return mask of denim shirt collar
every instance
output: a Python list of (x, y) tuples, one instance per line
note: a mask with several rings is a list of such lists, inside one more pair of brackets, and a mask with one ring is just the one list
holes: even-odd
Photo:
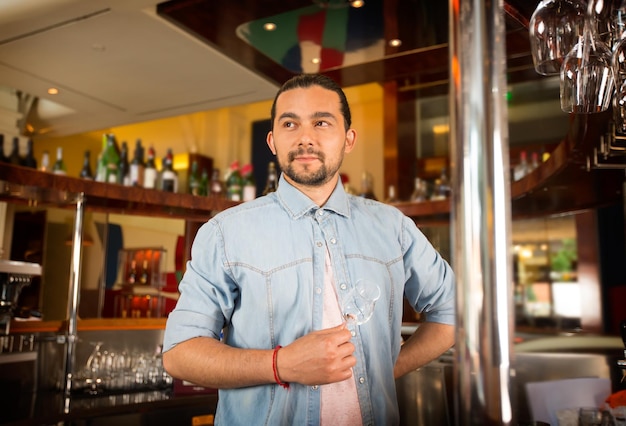
[[(288, 182), (281, 173), (278, 187), (276, 194), (281, 205), (289, 212), (293, 219), (297, 219), (305, 215), (310, 212), (321, 208), (307, 196)], [(345, 192), (340, 179), (339, 179), (336, 186), (327, 202), (321, 207), (345, 217), (350, 217), (350, 205), (348, 196)]]

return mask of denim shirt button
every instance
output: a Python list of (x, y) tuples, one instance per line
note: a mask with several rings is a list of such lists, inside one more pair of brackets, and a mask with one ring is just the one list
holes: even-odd
[(324, 215), (324, 211), (320, 209), (321, 210), (318, 210), (317, 214), (319, 215), (317, 216), (322, 216)]
[(315, 385), (311, 386), (312, 390), (317, 390), (319, 386), (318, 385)]
[(322, 289), (320, 287), (316, 287), (315, 289), (315, 293), (319, 295), (320, 294), (322, 293)]
[(351, 330), (351, 335), (352, 337), (356, 337), (356, 332), (355, 330)]
[(346, 290), (347, 286), (345, 283), (342, 283), (340, 286), (341, 290)]
[(359, 378), (359, 383), (362, 384), (366, 383), (365, 382), (365, 379), (362, 377)]
[(316, 243), (317, 247), (321, 247), (322, 245), (323, 244), (319, 241), (317, 242)]
[(335, 238), (331, 238), (330, 240), (331, 244), (336, 244), (336, 240)]

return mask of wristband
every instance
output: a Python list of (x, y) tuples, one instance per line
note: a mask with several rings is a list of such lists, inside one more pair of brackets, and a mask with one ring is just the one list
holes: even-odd
[(283, 382), (280, 379), (278, 374), (277, 365), (277, 358), (278, 350), (282, 348), (283, 347), (279, 345), (275, 347), (273, 354), (273, 370), (274, 378), (277, 384), (286, 389), (290, 388), (289, 387), (289, 383)]

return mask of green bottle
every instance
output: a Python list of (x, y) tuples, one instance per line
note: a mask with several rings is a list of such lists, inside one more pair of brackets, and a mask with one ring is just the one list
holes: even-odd
[(63, 148), (61, 147), (57, 147), (57, 153), (56, 160), (53, 166), (52, 172), (55, 174), (64, 175), (66, 174), (66, 169), (63, 158)]
[(209, 192), (208, 187), (209, 189), (209, 183), (208, 172), (206, 168), (203, 168), (201, 175), (200, 182), (200, 189), (199, 193), (203, 196), (207, 196)]
[(228, 175), (226, 179), (226, 186), (227, 198), (232, 201), (242, 201), (243, 180), (239, 168), (239, 163), (236, 159), (230, 166)]
[(188, 188), (188, 192), (193, 195), (200, 195), (201, 189), (201, 185), (200, 178), (198, 174), (198, 163), (194, 160), (192, 164), (189, 177)]

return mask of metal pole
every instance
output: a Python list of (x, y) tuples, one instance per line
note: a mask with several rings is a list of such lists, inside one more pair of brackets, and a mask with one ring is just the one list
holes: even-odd
[(452, 179), (456, 190), (453, 194), (454, 261), (458, 279), (457, 295), (457, 332), (456, 355), (454, 372), (456, 421), (458, 425), (509, 425), (514, 419), (510, 390), (513, 322), (510, 244), (510, 199), (509, 166), (505, 73), (505, 31), (502, 1), (450, 0), (450, 99), (452, 154)]
[(68, 327), (66, 339), (64, 398), (63, 409), (64, 413), (69, 413), (70, 409), (70, 400), (72, 384), (72, 372), (74, 367), (76, 346), (77, 342), (77, 326), (79, 298), (82, 252), (82, 236), (84, 216), (84, 192), (77, 195), (76, 206), (76, 210), (74, 224), (72, 249), (71, 266), (68, 294), (69, 298), (68, 313)]

